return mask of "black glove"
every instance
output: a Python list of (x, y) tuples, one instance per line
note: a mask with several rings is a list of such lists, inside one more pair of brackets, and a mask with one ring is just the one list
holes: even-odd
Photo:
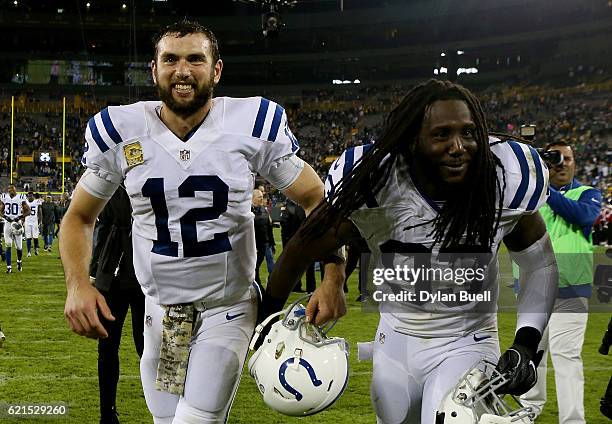
[(541, 338), (539, 331), (530, 327), (525, 327), (518, 330), (514, 343), (508, 350), (503, 353), (498, 362), (496, 369), (499, 373), (504, 374), (509, 381), (495, 391), (499, 394), (510, 394), (516, 396), (522, 395), (531, 389), (537, 383), (537, 367), (543, 355), (543, 351), (537, 352), (537, 346)]

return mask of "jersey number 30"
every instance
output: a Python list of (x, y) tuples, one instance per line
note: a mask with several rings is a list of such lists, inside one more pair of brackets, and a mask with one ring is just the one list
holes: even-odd
[[(204, 175), (194, 175), (188, 177), (178, 188), (179, 198), (194, 198), (196, 191), (208, 191), (213, 193), (213, 206), (192, 209), (186, 212), (180, 219), (180, 226), (184, 257), (203, 257), (232, 250), (227, 232), (215, 233), (212, 239), (198, 242), (196, 225), (197, 221), (206, 221), (216, 219), (227, 210), (229, 187), (218, 176)], [(150, 199), (155, 218), (155, 223), (157, 231), (157, 240), (154, 240), (152, 252), (165, 256), (178, 257), (178, 242), (172, 241), (168, 225), (169, 214), (166, 202), (163, 178), (149, 178), (142, 188), (142, 195)]]

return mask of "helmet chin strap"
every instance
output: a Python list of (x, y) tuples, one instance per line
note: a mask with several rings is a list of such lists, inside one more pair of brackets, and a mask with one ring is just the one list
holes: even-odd
[(266, 326), (274, 319), (279, 316), (283, 315), (287, 316), (291, 310), (301, 302), (311, 297), (310, 293), (299, 298), (294, 302), (284, 309), (280, 311), (269, 316), (263, 321), (255, 328), (255, 333), (253, 337), (249, 346), (249, 350), (253, 350), (257, 342), (261, 336), (261, 333)]
[(263, 321), (255, 328), (255, 333), (251, 340), (251, 342), (249, 346), (249, 350), (254, 350), (256, 344), (259, 339), (264, 328), (275, 318), (283, 314), (289, 310), (286, 309), (281, 311), (280, 311), (269, 316)]

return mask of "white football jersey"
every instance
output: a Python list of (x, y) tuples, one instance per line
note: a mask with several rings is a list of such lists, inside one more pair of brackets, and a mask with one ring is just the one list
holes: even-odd
[(159, 117), (161, 102), (141, 102), (125, 106), (108, 107), (90, 119), (86, 133), (87, 146), (83, 161), (85, 165), (100, 177), (116, 183), (124, 181), (133, 209), (133, 233), (134, 264), (137, 277), (145, 293), (161, 304), (185, 303), (200, 300), (209, 305), (229, 303), (248, 295), (248, 288), (254, 280), (256, 255), (251, 199), (256, 172), (268, 179), (276, 175), (279, 162), (294, 154), (299, 149), (297, 141), (289, 129), (285, 112), (281, 106), (261, 97), (235, 98), (214, 98), (212, 108), (204, 121), (185, 142), (168, 129)]
[[(452, 280), (440, 279), (440, 274), (430, 271), (434, 278), (430, 277), (424, 281), (410, 278), (411, 274), (401, 274), (400, 278), (390, 277), (390, 284), (384, 281), (373, 289), (396, 294), (402, 291), (425, 291), (441, 293), (455, 293), (456, 297), (433, 299), (416, 292), (416, 297), (406, 301), (382, 301), (379, 306), (384, 318), (399, 332), (421, 337), (446, 337), (464, 335), (477, 330), (495, 330), (499, 267), (497, 257), (497, 252), (504, 237), (511, 232), (522, 215), (535, 213), (545, 202), (548, 196), (548, 170), (536, 151), (530, 146), (513, 141), (502, 142), (498, 139), (490, 137), (491, 150), (501, 161), (503, 168), (497, 167), (497, 177), (503, 187), (503, 171), (505, 175), (504, 202), (499, 226), (490, 254), (481, 257), (477, 263), (473, 258), (477, 255), (471, 254), (457, 261), (456, 256), (449, 262), (449, 254), (440, 253), (440, 245), (434, 245), (433, 224), (441, 205), (437, 204), (420, 193), (411, 180), (403, 158), (398, 157), (383, 188), (360, 208), (351, 214), (350, 218), (366, 241), (372, 254), (369, 265), (369, 275), (373, 275), (374, 269), (405, 267), (413, 269), (436, 269), (455, 272), (456, 267), (481, 269), (482, 277), (476, 286), (469, 286), (452, 274)], [(349, 148), (333, 163), (326, 179), (326, 197), (331, 197), (338, 183), (373, 145)], [(477, 293), (490, 293), (490, 300), (476, 301), (459, 301), (459, 291), (472, 289)]]
[(17, 193), (14, 197), (10, 197), (9, 193), (3, 193), (0, 197), (0, 199), (4, 205), (4, 215), (9, 218), (15, 218), (22, 215), (22, 205), (24, 201), (27, 201), (27, 197), (25, 194), (21, 194)]
[(35, 199), (31, 202), (26, 199), (27, 203), (28, 204), (31, 210), (30, 215), (26, 216), (25, 221), (26, 225), (38, 225), (38, 216), (39, 208), (43, 201), (42, 199)]

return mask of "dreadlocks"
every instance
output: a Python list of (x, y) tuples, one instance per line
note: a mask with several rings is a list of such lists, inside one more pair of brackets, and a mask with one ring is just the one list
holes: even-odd
[(398, 155), (403, 155), (409, 167), (413, 162), (415, 148), (426, 112), (432, 103), (441, 100), (460, 100), (466, 102), (476, 126), (474, 135), (479, 148), (470, 165), (470, 169), (460, 190), (446, 201), (433, 223), (433, 234), (435, 243), (442, 243), (442, 249), (463, 245), (476, 246), (490, 252), (501, 216), (504, 189), (496, 177), (496, 166), (502, 166), (501, 161), (490, 151), (485, 115), (477, 98), (461, 85), (432, 79), (411, 89), (400, 103), (387, 117), (381, 136), (369, 151), (337, 185), (331, 198), (319, 205), (305, 223), (300, 235), (305, 238), (316, 237), (348, 216), (366, 202), (366, 198), (379, 192), (386, 183)]

